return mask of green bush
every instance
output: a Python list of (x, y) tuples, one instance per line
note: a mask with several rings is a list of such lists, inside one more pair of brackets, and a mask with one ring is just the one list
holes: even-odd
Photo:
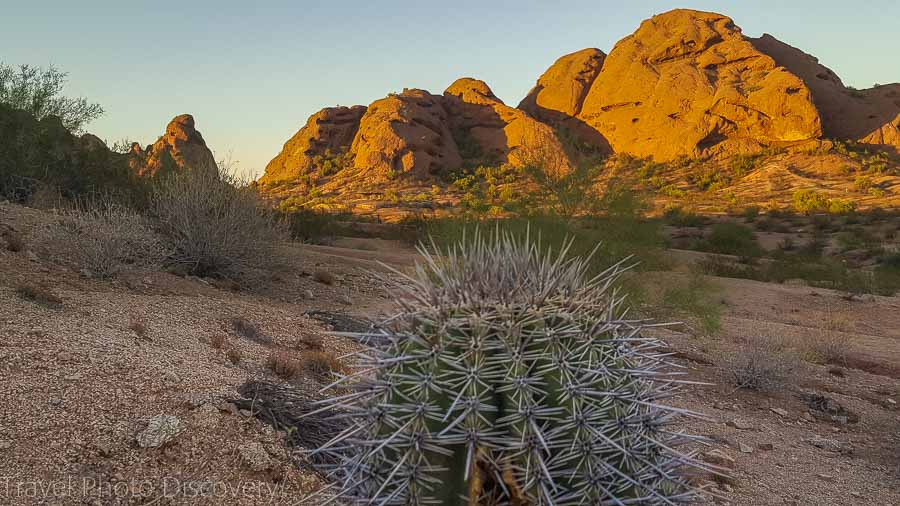
[(710, 234), (705, 241), (701, 242), (699, 249), (715, 253), (735, 255), (745, 257), (757, 257), (763, 255), (763, 250), (755, 238), (752, 230), (745, 226), (730, 222), (713, 225)]
[(673, 207), (666, 209), (663, 215), (665, 222), (673, 226), (680, 227), (701, 227), (706, 225), (709, 220), (705, 217), (689, 211), (685, 211), (679, 207)]
[(29, 113), (0, 104), (0, 195), (16, 202), (26, 203), (34, 192), (43, 186), (58, 190), (64, 198), (72, 199), (101, 194), (126, 200), (135, 205), (145, 205), (150, 189), (148, 180), (141, 178), (128, 166), (126, 158), (96, 143), (96, 139), (76, 137), (69, 132), (58, 118), (51, 116), (38, 121)]
[(827, 212), (833, 214), (846, 214), (854, 212), (857, 206), (855, 201), (847, 199), (830, 199), (812, 189), (805, 189), (795, 191), (792, 196), (794, 210), (802, 213), (809, 214), (820, 212)]
[(808, 214), (818, 212), (823, 212), (828, 210), (829, 202), (828, 198), (812, 189), (804, 189), (795, 191), (792, 196), (793, 206), (796, 211)]
[(99, 104), (89, 102), (84, 98), (70, 98), (62, 95), (68, 74), (51, 66), (44, 68), (22, 65), (16, 68), (0, 63), (0, 103), (14, 109), (25, 111), (36, 119), (41, 120), (52, 116), (58, 118), (67, 130), (79, 134), (85, 125), (103, 114), (103, 109)]

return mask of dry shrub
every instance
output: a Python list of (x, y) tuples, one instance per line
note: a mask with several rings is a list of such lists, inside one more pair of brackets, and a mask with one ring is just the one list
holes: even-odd
[(147, 267), (159, 264), (165, 256), (165, 249), (159, 237), (152, 229), (147, 219), (134, 211), (108, 200), (101, 200), (90, 205), (62, 213), (55, 221), (37, 232), (38, 241), (48, 254), (96, 277), (105, 278), (113, 276), (131, 267)]
[(272, 270), (278, 265), (276, 246), (286, 237), (285, 230), (273, 211), (260, 197), (255, 188), (243, 185), (225, 170), (207, 171), (195, 169), (171, 176), (160, 184), (153, 197), (153, 209), (160, 221), (170, 250), (168, 262), (194, 275), (230, 279), (242, 279), (259, 270)]
[(733, 352), (726, 354), (723, 366), (736, 387), (757, 390), (776, 390), (786, 384), (790, 375), (796, 372), (799, 366), (797, 356), (786, 344), (784, 339), (775, 337), (755, 336), (746, 338), (740, 347)]
[(220, 349), (225, 345), (226, 339), (224, 335), (220, 334), (216, 334), (210, 338), (209, 342), (211, 347), (215, 349)]
[(46, 184), (38, 184), (27, 200), (27, 206), (35, 209), (46, 210), (51, 210), (70, 209), (72, 205), (71, 201), (67, 199), (57, 187)]
[(237, 348), (232, 347), (226, 352), (226, 356), (232, 364), (237, 364), (241, 361), (242, 357), (242, 352)]
[(804, 340), (803, 345), (803, 358), (808, 361), (819, 365), (834, 364), (845, 364), (847, 360), (847, 348), (846, 341), (842, 335), (833, 331), (825, 331), (816, 336), (812, 336)]
[(5, 240), (6, 244), (6, 249), (11, 252), (21, 252), (26, 249), (26, 245), (24, 240), (20, 234), (13, 230), (6, 230), (2, 235)]
[(297, 338), (299, 344), (311, 350), (320, 351), (324, 349), (323, 345), (323, 341), (321, 337), (314, 334), (308, 335), (303, 335)]
[(49, 288), (45, 286), (26, 282), (19, 284), (16, 288), (16, 294), (22, 298), (29, 301), (51, 307), (57, 307), (61, 306), (63, 302), (61, 298), (57, 295)]
[(324, 377), (333, 372), (340, 372), (345, 370), (344, 365), (334, 353), (317, 351), (310, 351), (302, 353), (301, 358), (304, 370), (305, 370), (318, 377)]
[(266, 365), (270, 370), (278, 376), (285, 379), (292, 379), (299, 375), (303, 369), (303, 363), (292, 354), (284, 351), (275, 351), (267, 357)]
[(129, 319), (128, 329), (134, 332), (136, 336), (140, 338), (144, 338), (148, 332), (148, 328), (145, 322), (138, 318), (133, 317)]
[(267, 342), (270, 340), (264, 336), (256, 325), (245, 317), (236, 317), (231, 319), (231, 325), (236, 334), (247, 339), (257, 342)]
[(823, 328), (819, 334), (805, 339), (803, 343), (803, 353), (804, 359), (810, 362), (822, 365), (829, 364), (847, 364), (847, 341), (843, 334), (844, 330), (850, 328), (850, 324), (846, 318), (831, 314), (827, 319)]
[(315, 272), (312, 276), (314, 280), (322, 284), (331, 285), (335, 284), (336, 280), (335, 275), (327, 271), (320, 270)]

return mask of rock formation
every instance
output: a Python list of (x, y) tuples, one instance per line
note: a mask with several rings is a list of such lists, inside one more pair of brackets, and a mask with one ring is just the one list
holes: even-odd
[(518, 108), (525, 111), (534, 118), (553, 127), (583, 144), (592, 147), (597, 151), (609, 153), (611, 150), (605, 138), (596, 130), (587, 125), (578, 117), (587, 94), (601, 70), (606, 54), (597, 48), (588, 48), (561, 57), (542, 75), (529, 93), (520, 103)]
[(404, 175), (423, 178), (458, 169), (462, 161), (448, 126), (447, 113), (443, 106), (442, 98), (419, 89), (412, 89), (372, 102), (360, 123), (359, 130), (352, 142), (351, 151), (354, 155), (354, 168), (371, 180), (382, 180)]
[(724, 152), (739, 152), (757, 149), (761, 146), (810, 140), (821, 136), (821, 124), (809, 90), (799, 78), (777, 66), (773, 59), (757, 50), (746, 40), (730, 18), (717, 14), (686, 10), (675, 10), (644, 21), (635, 33), (618, 42), (607, 58), (585, 99), (578, 117), (605, 137), (615, 151), (665, 161), (681, 156), (695, 157)]
[(863, 90), (856, 90), (846, 87), (841, 80), (833, 71), (819, 63), (818, 59), (765, 33), (758, 39), (749, 39), (758, 50), (773, 58), (776, 63), (801, 78), (810, 90), (822, 120), (825, 137), (847, 140), (855, 140), (885, 148), (893, 148), (895, 153), (900, 147), (900, 84), (885, 85)]
[(519, 109), (524, 110), (538, 120), (549, 123), (576, 116), (581, 112), (581, 108), (586, 96), (603, 65), (606, 55), (603, 51), (595, 48), (589, 48), (560, 57), (538, 80), (536, 85), (519, 105)]
[(566, 156), (552, 129), (520, 110), (507, 106), (497, 98), (484, 82), (469, 78), (456, 80), (442, 95), (435, 95), (423, 90), (409, 89), (376, 101), (366, 108), (359, 106), (352, 108), (326, 109), (312, 116), (268, 165), (260, 183), (266, 185), (297, 178), (314, 166), (316, 157), (326, 150), (348, 152), (353, 158), (352, 173), (341, 173), (341, 177), (356, 176), (368, 183), (377, 183), (400, 177), (409, 177), (421, 182), (449, 174), (465, 165), (510, 163), (516, 166), (538, 161), (558, 170), (567, 167)]
[(521, 166), (531, 163), (556, 171), (565, 170), (568, 165), (565, 152), (552, 129), (522, 111), (505, 105), (483, 81), (470, 78), (462, 78), (450, 85), (444, 93), (445, 104), (450, 114), (451, 128), (457, 133), (457, 137), (467, 138), (476, 144), (481, 158), (486, 163), (508, 163), (515, 166)]
[(900, 151), (900, 83), (859, 91), (845, 87), (837, 75), (810, 56), (768, 35), (755, 39), (746, 37), (730, 18), (715, 13), (678, 9), (646, 19), (635, 32), (619, 41), (608, 55), (593, 47), (562, 56), (551, 65), (516, 109), (505, 105), (484, 82), (469, 78), (458, 79), (441, 95), (412, 89), (376, 101), (369, 107), (331, 108), (315, 113), (267, 167), (261, 183), (268, 185), (308, 175), (329, 151), (343, 154), (337, 169), (321, 170), (311, 184), (333, 189), (342, 185), (346, 176), (362, 187), (403, 176), (421, 182), (453, 172), (464, 166), (508, 164), (521, 166), (535, 162), (554, 169), (566, 170), (574, 154), (625, 153), (658, 161), (757, 152), (768, 146), (790, 147), (827, 137), (854, 140)]
[(350, 146), (359, 128), (361, 118), (366, 111), (364, 106), (325, 108), (312, 115), (301, 129), (285, 143), (282, 150), (265, 168), (265, 175), (260, 179), (260, 183), (267, 184), (293, 180), (313, 169), (313, 159), (317, 156), (325, 156), (327, 151), (337, 153)]
[(200, 132), (196, 130), (194, 118), (188, 114), (184, 114), (175, 117), (167, 126), (165, 134), (144, 150), (137, 144), (133, 144), (129, 157), (129, 164), (141, 175), (153, 175), (161, 170), (170, 166), (177, 169), (204, 170), (214, 170), (217, 166), (214, 156), (207, 146)]
[(579, 140), (598, 147), (663, 161), (682, 156), (694, 157), (752, 151), (771, 145), (789, 145), (823, 137), (855, 140), (895, 151), (900, 150), (900, 84), (881, 86), (866, 90), (847, 89), (835, 73), (820, 64), (817, 59), (766, 34), (757, 39), (745, 37), (731, 19), (719, 14), (680, 9), (668, 12), (644, 21), (636, 32), (618, 42), (607, 57), (598, 49), (586, 49), (561, 57), (543, 75), (518, 107), (543, 122), (570, 131)]

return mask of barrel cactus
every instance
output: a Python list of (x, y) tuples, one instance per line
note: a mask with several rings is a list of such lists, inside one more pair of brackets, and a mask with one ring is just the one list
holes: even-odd
[(321, 410), (334, 410), (352, 422), (348, 428), (319, 450), (336, 463), (331, 469), (333, 498), (352, 504), (457, 505), (575, 505), (672, 504), (689, 500), (697, 493), (682, 476), (684, 467), (701, 466), (690, 453), (680, 453), (675, 447), (694, 438), (669, 427), (673, 419), (686, 412), (657, 403), (678, 388), (656, 340), (642, 335), (645, 323), (630, 319), (614, 284), (625, 268), (622, 262), (591, 278), (588, 259), (567, 256), (567, 251), (547, 252), (532, 241), (498, 232), (487, 236), (479, 234), (443, 252), (421, 249), (424, 260), (400, 285), (399, 312), (369, 334), (372, 348), (360, 356), (357, 372), (334, 382), (341, 392), (321, 403)]

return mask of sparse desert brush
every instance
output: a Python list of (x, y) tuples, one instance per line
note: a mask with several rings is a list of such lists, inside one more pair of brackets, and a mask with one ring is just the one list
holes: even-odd
[(802, 189), (794, 192), (792, 196), (793, 206), (797, 212), (808, 214), (818, 213), (843, 214), (853, 213), (856, 209), (857, 205), (855, 201), (848, 199), (831, 199), (813, 189)]
[(681, 227), (701, 227), (707, 224), (709, 220), (705, 217), (690, 211), (685, 210), (680, 207), (670, 207), (665, 210), (663, 217), (665, 221), (672, 226)]
[(319, 351), (323, 350), (323, 341), (321, 337), (317, 335), (313, 334), (303, 335), (297, 338), (298, 344), (307, 348), (314, 351)]
[(327, 377), (333, 372), (341, 372), (345, 370), (344, 364), (341, 361), (334, 353), (321, 351), (309, 351), (301, 354), (301, 359), (304, 369), (314, 375), (323, 378)]
[(735, 223), (726, 222), (717, 224), (712, 227), (710, 234), (705, 241), (700, 243), (700, 249), (714, 253), (727, 254), (745, 257), (757, 257), (763, 255), (763, 250), (755, 238), (752, 230), (746, 226)]
[(287, 379), (291, 379), (296, 377), (301, 373), (304, 368), (304, 363), (293, 354), (285, 351), (273, 351), (268, 357), (266, 361), (266, 365), (273, 373), (282, 378)]
[(168, 248), (167, 262), (194, 275), (233, 279), (244, 278), (259, 270), (273, 270), (280, 266), (276, 246), (288, 236), (283, 223), (277, 219), (277, 213), (261, 199), (255, 188), (244, 186), (226, 171), (188, 170), (165, 179), (158, 187), (153, 198), (153, 210), (159, 219)]
[(20, 252), (25, 251), (26, 245), (22, 235), (12, 229), (4, 231), (0, 236), (5, 240), (7, 250), (11, 252)]
[(38, 284), (25, 282), (17, 285), (16, 289), (16, 293), (19, 297), (32, 302), (50, 307), (60, 307), (64, 301), (48, 287)]
[[(816, 335), (810, 336), (803, 340), (801, 357), (810, 362), (819, 364), (846, 365), (848, 349), (848, 343), (844, 333), (850, 327), (850, 322), (845, 318), (831, 314), (827, 317), (823, 326)], [(827, 313), (833, 313), (829, 309)]]
[(799, 367), (799, 361), (796, 355), (787, 345), (783, 338), (760, 335), (746, 337), (737, 349), (726, 354), (722, 366), (736, 387), (764, 391), (776, 390), (784, 386)]
[(314, 280), (320, 283), (328, 285), (332, 285), (336, 283), (336, 279), (335, 275), (327, 271), (321, 270), (316, 270), (312, 276)]
[(38, 243), (48, 255), (96, 277), (105, 278), (113, 276), (129, 268), (157, 266), (165, 256), (164, 244), (145, 217), (108, 199), (96, 201), (62, 213), (52, 222), (36, 233)]
[(679, 282), (673, 284), (665, 289), (662, 295), (662, 306), (668, 309), (669, 313), (677, 317), (687, 317), (696, 322), (705, 334), (709, 335), (717, 333), (721, 328), (721, 308), (717, 298), (720, 290), (714, 283), (698, 272), (691, 272), (687, 283)]
[(821, 365), (831, 364), (842, 365), (846, 363), (847, 351), (847, 341), (840, 333), (832, 330), (826, 329), (816, 335), (808, 337), (804, 341), (804, 348), (801, 355), (806, 361)]
[(268, 340), (260, 331), (256, 324), (244, 317), (235, 317), (230, 320), (231, 326), (237, 335), (254, 341), (261, 342)]

